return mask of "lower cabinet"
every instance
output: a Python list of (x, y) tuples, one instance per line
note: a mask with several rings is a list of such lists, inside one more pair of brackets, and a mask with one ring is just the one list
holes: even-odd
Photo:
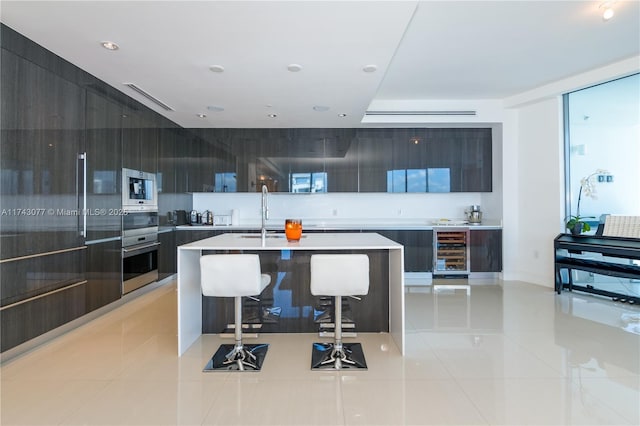
[[(3, 352), (17, 346), (121, 298), (121, 240), (116, 240), (93, 244), (87, 244), (85, 249), (9, 262), (3, 264), (3, 278), (11, 276), (11, 282), (16, 282), (20, 286), (5, 286), (3, 305), (0, 311), (1, 337), (1, 351)], [(19, 288), (23, 293), (13, 295)], [(46, 287), (43, 283), (50, 283)]]
[(87, 245), (86, 280), (87, 278), (86, 309), (87, 313), (120, 299), (122, 294), (122, 277), (121, 240), (117, 239), (116, 240)]
[(404, 268), (405, 272), (428, 272), (432, 271), (433, 257), (433, 231), (429, 230), (379, 230), (370, 232), (376, 232), (404, 246)]
[(176, 230), (176, 246), (178, 246), (192, 242), (211, 237), (224, 233), (223, 231), (209, 230)]
[(1, 344), (1, 352), (5, 351), (43, 334), (79, 317), (86, 313), (87, 281), (82, 281), (64, 288), (4, 307), (0, 313), (0, 326), (2, 335)]
[(471, 272), (502, 272), (502, 230), (472, 230), (470, 233), (470, 266)]
[(165, 232), (160, 232), (158, 235), (158, 240), (161, 244), (158, 248), (158, 281), (177, 273), (177, 254), (176, 231), (172, 230)]
[[(362, 232), (376, 232), (392, 240), (404, 245), (404, 252), (405, 272), (433, 272), (433, 230), (368, 230)], [(470, 249), (470, 272), (502, 272), (502, 230), (471, 230), (469, 239)]]

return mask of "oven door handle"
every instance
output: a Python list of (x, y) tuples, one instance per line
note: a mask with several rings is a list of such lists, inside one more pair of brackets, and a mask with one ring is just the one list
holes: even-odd
[(135, 246), (128, 248), (123, 248), (123, 253), (130, 253), (154, 247), (161, 245), (160, 241), (148, 244), (144, 245)]

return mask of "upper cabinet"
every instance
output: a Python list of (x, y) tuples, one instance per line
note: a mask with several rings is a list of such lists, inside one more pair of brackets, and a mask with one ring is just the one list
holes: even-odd
[(304, 193), (341, 192), (397, 192), (401, 193), (450, 192), (492, 192), (492, 147), (491, 128), (439, 128), (435, 129), (413, 128), (327, 129), (301, 128), (297, 129), (189, 129), (194, 138), (184, 145), (187, 161), (183, 169), (190, 179), (189, 191), (224, 192), (259, 192), (264, 185), (272, 192)]
[(150, 173), (156, 173), (158, 165), (158, 147), (159, 129), (158, 118), (152, 112), (145, 110), (139, 110), (125, 109), (122, 115), (122, 159), (123, 167)]

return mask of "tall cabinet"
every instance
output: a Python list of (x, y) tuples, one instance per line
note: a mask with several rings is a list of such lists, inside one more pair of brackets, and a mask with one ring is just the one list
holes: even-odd
[[(2, 94), (1, 119), (2, 129), (0, 191), (2, 199), (2, 213), (0, 217), (0, 267), (1, 283), (0, 314), (2, 351), (19, 344), (82, 315), (86, 309), (86, 291), (84, 224), (78, 210), (83, 204), (83, 162), (79, 157), (82, 147), (84, 124), (84, 92), (80, 87), (7, 49), (2, 48), (2, 66), (1, 89)], [(2, 31), (3, 44), (6, 33)]]

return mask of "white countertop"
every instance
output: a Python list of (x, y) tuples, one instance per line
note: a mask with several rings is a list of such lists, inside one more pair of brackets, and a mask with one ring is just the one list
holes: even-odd
[(236, 233), (227, 233), (186, 244), (178, 248), (184, 250), (303, 250), (352, 250), (400, 249), (404, 246), (376, 233), (316, 233), (303, 235), (299, 242), (288, 242), (283, 233), (269, 233), (263, 244), (261, 236), (255, 233), (248, 234)]
[[(431, 218), (429, 219), (303, 219), (303, 229), (327, 231), (334, 230), (429, 230), (437, 227), (446, 226), (439, 218)], [(237, 225), (183, 225), (175, 227), (180, 230), (237, 230), (258, 231), (262, 228), (260, 221), (252, 222), (242, 222)], [(460, 224), (461, 220), (452, 220), (449, 222), (451, 226), (468, 226), (471, 230), (478, 229), (502, 229), (502, 224), (500, 220), (494, 220), (486, 219), (480, 224)], [(276, 218), (267, 220), (267, 229), (271, 231), (282, 231), (284, 228), (284, 223), (285, 219), (280, 219)]]

